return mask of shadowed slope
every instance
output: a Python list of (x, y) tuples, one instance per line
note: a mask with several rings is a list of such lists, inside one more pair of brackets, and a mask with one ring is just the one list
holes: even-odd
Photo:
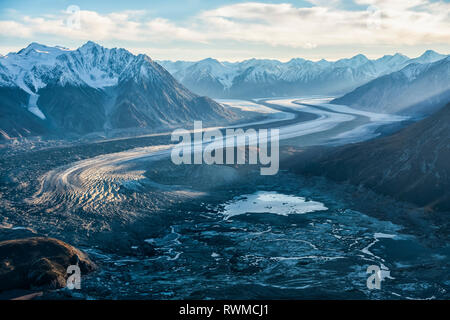
[(321, 175), (340, 181), (348, 181), (354, 184), (360, 184), (373, 189), (380, 193), (436, 210), (450, 211), (450, 104), (447, 104), (444, 108), (428, 118), (414, 124), (391, 136), (343, 147), (321, 155), (314, 162), (304, 166), (297, 162), (294, 166), (297, 171)]

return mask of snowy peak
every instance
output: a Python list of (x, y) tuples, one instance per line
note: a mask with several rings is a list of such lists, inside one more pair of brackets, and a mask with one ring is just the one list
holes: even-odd
[(62, 85), (66, 83), (80, 85), (87, 85), (96, 88), (102, 88), (116, 85), (122, 72), (135, 57), (135, 56), (126, 50), (122, 49), (108, 49), (96, 44), (92, 42), (89, 42), (69, 54), (59, 56), (58, 58), (62, 70), (62, 74), (64, 78), (59, 81)]
[(125, 81), (132, 79), (136, 82), (143, 81), (155, 81), (160, 80), (163, 76), (162, 74), (164, 69), (159, 66), (148, 56), (143, 54), (139, 54), (139, 55), (132, 58), (126, 65), (126, 67), (120, 75), (119, 80), (120, 82)]
[(413, 59), (410, 60), (410, 63), (431, 63), (442, 59), (446, 57), (448, 55), (440, 54), (432, 50), (426, 50), (422, 55), (417, 58)]
[(397, 59), (406, 60), (410, 59), (409, 57), (400, 53), (395, 53), (392, 57), (393, 59)]
[(397, 53), (393, 55), (386, 55), (374, 61), (384, 63), (401, 63), (405, 62), (410, 59), (410, 58), (406, 56), (399, 53)]
[(207, 65), (222, 65), (218, 60), (211, 58), (206, 58), (204, 59), (199, 61), (198, 64)]
[(349, 59), (352, 61), (359, 62), (365, 62), (369, 60), (365, 55), (361, 54), (358, 54)]
[(89, 41), (77, 49), (76, 51), (83, 55), (96, 57), (109, 51), (111, 49), (107, 49), (91, 41)]
[(287, 62), (287, 64), (292, 65), (300, 65), (307, 61), (308, 60), (306, 60), (302, 58), (293, 58)]
[(210, 75), (220, 76), (224, 74), (228, 69), (229, 68), (217, 60), (215, 59), (210, 58), (206, 58), (206, 59), (198, 61), (191, 66), (189, 68), (190, 72), (204, 72), (212, 74)]
[(20, 50), (17, 54), (17, 55), (26, 56), (32, 56), (32, 55), (44, 57), (46, 55), (52, 56), (56, 56), (64, 52), (65, 51), (70, 51), (69, 49), (61, 47), (61, 46), (52, 47), (33, 42), (25, 48)]
[(197, 82), (213, 82), (217, 85), (221, 85), (226, 88), (228, 88), (232, 85), (232, 81), (235, 75), (235, 71), (232, 66), (232, 65), (220, 62), (218, 60), (211, 58), (207, 58), (185, 66), (185, 68), (180, 70), (175, 77), (180, 80), (182, 79), (188, 83)]
[(125, 49), (107, 49), (91, 41), (85, 44), (76, 50), (72, 50), (58, 46), (52, 47), (36, 43), (32, 43), (28, 46), (17, 53), (12, 53), (1, 59), (0, 64), (3, 67), (11, 80), (9, 84), (20, 88), (29, 93), (34, 93), (50, 84), (62, 85), (87, 86), (95, 88), (101, 88), (116, 85), (120, 74), (135, 57)]
[(103, 49), (105, 48), (96, 43), (92, 41), (87, 41), (86, 43), (81, 46), (78, 50), (83, 51), (90, 51), (96, 49)]
[(341, 67), (357, 67), (362, 65), (368, 62), (369, 60), (367, 57), (362, 54), (359, 54), (349, 59), (342, 59), (335, 62), (335, 65)]
[(444, 55), (438, 53), (432, 50), (428, 50), (424, 52), (419, 58), (424, 59), (438, 59), (444, 57)]

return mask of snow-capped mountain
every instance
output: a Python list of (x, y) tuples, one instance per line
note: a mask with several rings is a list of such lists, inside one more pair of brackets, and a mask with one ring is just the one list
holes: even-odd
[(170, 66), (174, 76), (182, 83), (191, 90), (195, 92), (201, 92), (208, 93), (207, 96), (220, 96), (224, 89), (231, 86), (233, 78), (233, 69), (231, 64), (224, 64), (214, 59), (208, 58), (195, 63), (177, 62), (172, 64), (166, 62), (166, 65)]
[(420, 64), (436, 62), (437, 61), (447, 57), (447, 55), (440, 54), (432, 50), (427, 50), (419, 57), (412, 59), (409, 60), (407, 64), (416, 63), (420, 63)]
[(378, 78), (331, 102), (333, 103), (349, 105), (354, 107), (377, 112), (390, 113), (398, 113), (416, 116), (422, 116), (431, 114), (450, 101), (450, 55), (444, 58), (436, 61), (436, 56), (431, 59), (422, 59), (422, 61), (435, 61), (430, 63), (411, 63), (399, 71)]
[(0, 137), (17, 137), (52, 132), (77, 133), (81, 134), (108, 129), (139, 127), (148, 127), (153, 128), (163, 125), (172, 125), (191, 120), (210, 120), (229, 119), (235, 116), (210, 99), (197, 96), (176, 81), (165, 69), (145, 55), (134, 55), (124, 49), (108, 49), (92, 42), (88, 42), (76, 50), (59, 47), (51, 47), (34, 43), (16, 53), (11, 53), (0, 58)]
[(328, 94), (333, 95), (342, 94), (352, 90), (359, 86), (376, 78), (399, 70), (411, 63), (429, 63), (447, 57), (430, 50), (418, 58), (412, 59), (400, 54), (388, 55), (373, 61), (361, 54), (348, 59), (343, 59), (333, 62), (322, 60), (315, 62), (299, 58), (293, 59), (284, 63), (276, 60), (258, 59), (252, 59), (234, 63), (222, 62), (209, 58), (197, 62), (175, 61), (177, 62), (165, 61), (160, 62), (174, 77), (191, 90), (199, 94), (222, 98), (249, 98), (279, 96), (290, 96), (310, 94)]

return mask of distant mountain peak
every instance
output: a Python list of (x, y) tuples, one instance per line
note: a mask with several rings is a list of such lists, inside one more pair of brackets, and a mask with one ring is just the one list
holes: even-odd
[(27, 55), (33, 52), (46, 53), (47, 53), (51, 50), (53, 50), (56, 48), (54, 47), (50, 47), (36, 42), (32, 42), (26, 47), (20, 50), (17, 54), (22, 55)]
[(398, 53), (398, 52), (394, 54), (393, 57), (400, 57), (404, 58), (409, 59), (409, 57), (400, 53)]
[(106, 49), (102, 46), (92, 41), (88, 41), (80, 47), (77, 49), (80, 51), (86, 52), (89, 51), (97, 50), (98, 51), (102, 51)]
[(83, 47), (89, 48), (94, 47), (102, 47), (101, 45), (97, 44), (97, 43), (90, 40), (88, 41), (84, 44), (80, 47), (82, 48)]
[(446, 55), (438, 53), (438, 52), (431, 50), (427, 50), (419, 57), (416, 59), (424, 59), (429, 61), (433, 60), (435, 61), (442, 58), (446, 57)]
[(370, 60), (363, 54), (358, 54), (354, 56), (350, 59), (353, 60)]
[(291, 64), (301, 64), (307, 61), (306, 59), (302, 58), (293, 58), (286, 63)]
[(49, 48), (47, 47), (49, 46), (45, 45), (35, 42), (31, 42), (25, 49), (43, 48)]
[(146, 61), (151, 62), (152, 60), (148, 55), (144, 54), (139, 54), (136, 56), (136, 60), (139, 61)]
[(427, 50), (420, 56), (414, 59), (411, 59), (411, 62), (425, 63), (429, 63), (437, 61), (442, 59), (446, 57), (448, 55), (441, 54), (436, 52), (432, 50)]
[(422, 57), (427, 57), (431, 56), (442, 55), (433, 50), (429, 49), (430, 50), (426, 50), (421, 56)]
[(410, 58), (404, 55), (399, 53), (395, 53), (394, 55), (385, 55), (382, 57), (376, 60), (377, 61), (389, 63), (393, 63), (395, 64), (405, 62), (408, 60), (410, 60)]
[(210, 57), (203, 59), (198, 62), (201, 62), (216, 63), (220, 63), (218, 60)]
[(225, 66), (219, 61), (213, 58), (206, 58), (204, 59), (199, 61), (194, 64), (194, 66), (197, 66), (201, 68), (205, 67), (210, 68), (225, 68)]
[(346, 58), (338, 60), (335, 62), (334, 63), (335, 66), (340, 67), (347, 67), (354, 68), (362, 65), (370, 61), (365, 55), (361, 54), (358, 54), (350, 58)]

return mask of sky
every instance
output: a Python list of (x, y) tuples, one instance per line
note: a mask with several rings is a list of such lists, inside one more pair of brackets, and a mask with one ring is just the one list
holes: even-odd
[(0, 54), (18, 51), (32, 42), (75, 48), (90, 40), (107, 47), (123, 47), (134, 53), (144, 53), (157, 60), (183, 60), (194, 61), (210, 57), (223, 61), (239, 61), (252, 58), (275, 59), (285, 61), (298, 57), (314, 60), (336, 60), (362, 53), (371, 59), (399, 52), (414, 58), (429, 49), (446, 54), (450, 54), (450, 0), (300, 0), (268, 1), (202, 0), (98, 1), (72, 0), (0, 0)]

